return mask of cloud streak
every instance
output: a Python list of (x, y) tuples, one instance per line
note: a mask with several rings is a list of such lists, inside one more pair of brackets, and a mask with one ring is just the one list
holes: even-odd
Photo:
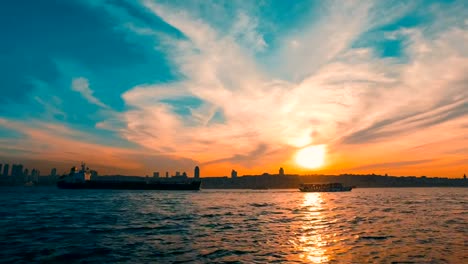
[[(343, 144), (358, 144), (369, 143), (382, 139), (393, 140), (403, 133), (416, 133), (422, 129), (466, 116), (466, 91), (463, 80), (467, 62), (464, 48), (455, 45), (467, 36), (466, 30), (455, 27), (446, 32), (440, 32), (427, 40), (419, 30), (397, 30), (394, 34), (402, 34), (411, 39), (405, 46), (410, 61), (404, 65), (391, 58), (379, 58), (370, 48), (352, 48), (352, 43), (364, 32), (389, 22), (387, 18), (375, 16), (380, 7), (370, 2), (361, 2), (357, 5), (351, 4), (327, 3), (325, 15), (311, 25), (304, 24), (300, 36), (286, 35), (284, 47), (272, 54), (286, 61), (271, 72), (256, 63), (251, 53), (242, 48), (243, 37), (237, 36), (239, 24), (235, 24), (234, 29), (224, 34), (189, 10), (177, 9), (145, 0), (146, 7), (167, 23), (184, 34), (188, 39), (173, 39), (168, 43), (172, 47), (169, 54), (185, 78), (178, 82), (134, 88), (123, 95), (125, 102), (135, 110), (125, 113), (129, 126), (126, 135), (128, 139), (156, 150), (169, 149), (182, 156), (197, 155), (200, 160), (240, 161), (234, 157), (243, 157), (263, 144), (272, 150), (284, 147), (300, 147), (310, 144)], [(164, 104), (161, 100), (180, 97), (184, 95), (193, 96), (203, 101), (203, 107), (191, 109), (191, 115), (181, 116), (173, 112), (170, 105)], [(275, 71), (286, 72), (290, 70), (298, 74), (293, 81), (276, 77)], [(217, 111), (222, 112), (225, 119), (221, 124), (211, 125), (207, 123)], [(395, 19), (408, 11), (408, 6), (395, 8), (400, 14), (394, 14)], [(201, 154), (216, 148), (216, 154), (220, 159)], [(433, 75), (436, 71), (443, 74), (435, 81)], [(255, 33), (250, 39), (260, 39), (260, 34)], [(255, 20), (242, 15), (243, 20)], [(209, 148), (202, 142), (211, 142)], [(156, 120), (152, 124), (146, 120)], [(255, 23), (249, 29), (253, 31)]]
[(94, 91), (90, 89), (89, 85), (89, 81), (86, 78), (80, 77), (72, 79), (72, 90), (78, 92), (89, 102), (103, 108), (108, 108), (110, 107), (106, 105), (93, 95)]
[[(139, 3), (126, 4), (124, 0), (118, 4), (96, 3), (92, 5), (108, 11), (115, 19), (119, 33), (125, 35), (129, 42), (141, 44), (149, 55), (162, 54), (171, 71), (171, 78), (150, 78), (119, 91), (121, 105), (101, 101), (93, 91), (111, 90), (95, 73), (81, 72), (71, 76), (88, 76), (93, 84), (91, 89), (88, 79), (81, 77), (73, 79), (71, 88), (90, 103), (99, 107), (98, 115), (93, 115), (95, 133), (104, 131), (117, 134), (122, 141), (134, 144), (130, 149), (102, 149), (103, 153), (119, 152), (119, 159), (126, 155), (141, 156), (143, 150), (152, 155), (183, 164), (199, 163), (209, 167), (239, 167), (250, 173), (262, 166), (266, 168), (284, 166), (301, 172), (294, 161), (294, 151), (309, 145), (326, 144), (329, 151), (324, 173), (356, 168), (364, 170), (400, 165), (413, 168), (434, 164), (441, 165), (440, 173), (453, 173), (461, 167), (453, 166), (463, 153), (452, 151), (466, 142), (468, 101), (468, 49), (465, 44), (468, 39), (468, 27), (460, 9), (467, 10), (460, 3), (442, 4), (399, 3), (383, 1), (329, 1), (303, 5), (301, 14), (288, 21), (288, 26), (273, 25), (263, 7), (270, 8), (274, 3), (255, 8), (248, 3), (238, 2), (228, 5), (211, 3), (144, 0)], [(413, 25), (402, 23), (422, 8), (426, 17)], [(59, 109), (60, 103), (48, 110), (72, 120), (74, 116)], [(63, 131), (62, 137), (72, 140), (78, 135)], [(89, 150), (96, 145), (84, 140), (82, 147)], [(398, 51), (387, 54), (381, 46)], [(151, 74), (158, 75), (158, 69), (148, 69)], [(36, 100), (45, 106), (41, 96)]]
[(426, 163), (429, 163), (435, 161), (432, 159), (427, 159), (423, 160), (419, 160), (403, 161), (397, 162), (381, 163), (366, 165), (353, 168), (353, 170), (360, 170), (379, 169), (390, 169), (396, 167), (404, 167), (418, 165)]

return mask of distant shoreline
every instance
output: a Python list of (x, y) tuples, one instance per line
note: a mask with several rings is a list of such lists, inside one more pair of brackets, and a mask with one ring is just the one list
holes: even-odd
[[(399, 188), (422, 187), (468, 187), (468, 179), (464, 178), (445, 178), (420, 176), (422, 177), (408, 176), (404, 177), (376, 175), (356, 175), (352, 174), (332, 175), (304, 175), (306, 176), (292, 175), (265, 174), (261, 175), (246, 175), (238, 177), (213, 177), (199, 178), (202, 182), (201, 189), (249, 189), (253, 190), (276, 189), (297, 189), (301, 183), (341, 183), (346, 186), (350, 186), (358, 188)], [(144, 181), (148, 179), (155, 181), (168, 179), (173, 180), (194, 179), (186, 176), (173, 177), (168, 178), (114, 175), (96, 176), (93, 180), (104, 181)], [(49, 176), (41, 176), (38, 181), (30, 184), (38, 186), (51, 185), (56, 185), (56, 179)], [(7, 178), (0, 181), (0, 186), (22, 186), (21, 182), (14, 182)]]

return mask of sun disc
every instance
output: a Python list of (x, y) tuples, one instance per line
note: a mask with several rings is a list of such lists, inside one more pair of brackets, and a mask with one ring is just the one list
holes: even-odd
[(300, 150), (296, 153), (296, 157), (295, 159), (297, 164), (303, 167), (312, 169), (317, 168), (323, 166), (325, 159), (326, 146), (324, 145), (314, 145), (316, 146), (312, 146), (306, 147)]

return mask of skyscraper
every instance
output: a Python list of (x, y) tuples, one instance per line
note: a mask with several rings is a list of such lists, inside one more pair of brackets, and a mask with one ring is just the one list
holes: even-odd
[(5, 164), (3, 168), (3, 176), (6, 177), (8, 176), (9, 170), (9, 164)]
[(23, 165), (19, 164), (13, 164), (12, 167), (11, 171), (11, 175), (13, 179), (14, 182), (17, 183), (21, 184), (24, 183), (23, 172)]
[(236, 179), (237, 177), (237, 171), (233, 170), (231, 172), (231, 177), (232, 179)]
[(31, 180), (34, 182), (38, 182), (39, 180), (40, 175), (40, 171), (36, 169), (33, 169), (31, 172)]
[(279, 170), (279, 174), (280, 176), (284, 176), (284, 169), (281, 167)]
[(29, 176), (29, 171), (26, 167), (23, 172), (23, 176), (26, 182), (30, 181)]
[(197, 165), (194, 169), (194, 177), (195, 179), (199, 179), (200, 177), (200, 170), (198, 166)]
[(52, 168), (50, 174), (48, 178), (48, 183), (55, 183), (57, 180), (57, 170), (56, 168)]

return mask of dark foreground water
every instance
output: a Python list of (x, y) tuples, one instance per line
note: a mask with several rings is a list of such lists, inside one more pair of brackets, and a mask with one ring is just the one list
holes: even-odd
[(468, 188), (421, 188), (357, 189), (347, 193), (304, 193), (294, 190), (203, 190), (199, 192), (82, 190), (61, 190), (54, 188), (22, 187), (18, 188), (0, 188), (0, 260), (7, 263), (22, 262), (68, 262), (189, 263), (220, 263), (224, 262), (243, 263), (375, 263), (409, 262), (414, 263), (468, 263)]

